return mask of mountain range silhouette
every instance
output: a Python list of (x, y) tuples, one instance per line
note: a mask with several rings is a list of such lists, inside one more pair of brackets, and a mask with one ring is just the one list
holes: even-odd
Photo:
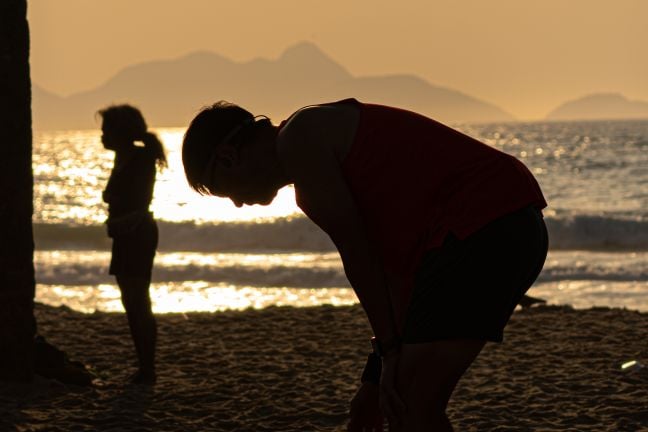
[(515, 120), (513, 116), (496, 106), (451, 89), (435, 86), (414, 75), (395, 75), (355, 77), (311, 43), (303, 42), (288, 48), (277, 60), (259, 59), (238, 63), (211, 52), (199, 51), (176, 59), (147, 62), (125, 68), (103, 84), (94, 89), (62, 97), (33, 85), (33, 115), (35, 129), (68, 129), (95, 128), (99, 125), (94, 115), (98, 109), (112, 103), (131, 103), (139, 107), (152, 126), (186, 126), (200, 108), (222, 99), (236, 103), (255, 113), (270, 115), (276, 123), (304, 105), (354, 97), (362, 101), (392, 105), (416, 111), (443, 122), (502, 122)]
[[(97, 88), (62, 97), (34, 85), (32, 89), (34, 125), (36, 129), (72, 129), (97, 128), (96, 110), (113, 103), (132, 103), (142, 110), (152, 126), (186, 126), (200, 108), (220, 100), (234, 102), (255, 113), (268, 115), (277, 123), (302, 106), (352, 97), (362, 101), (396, 106), (416, 111), (445, 123), (479, 123), (516, 121), (513, 116), (497, 106), (452, 89), (433, 85), (421, 78), (410, 74), (399, 74), (375, 76), (354, 76), (311, 43), (301, 42), (285, 50), (279, 58), (272, 60), (260, 58), (245, 62), (236, 62), (212, 52), (198, 51), (176, 59), (152, 61), (127, 67)], [(546, 120), (592, 120), (603, 119), (648, 118), (648, 102), (632, 101), (617, 93), (590, 94), (562, 104), (547, 115)]]
[(575, 100), (569, 101), (561, 105), (552, 111), (547, 115), (547, 119), (552, 120), (603, 120), (648, 118), (648, 102), (630, 100), (618, 93), (598, 93), (585, 96)]

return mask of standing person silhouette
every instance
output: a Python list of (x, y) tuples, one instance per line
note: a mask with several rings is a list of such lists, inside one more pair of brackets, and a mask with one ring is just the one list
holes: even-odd
[(112, 105), (97, 112), (102, 118), (102, 141), (104, 148), (115, 152), (114, 165), (102, 198), (108, 205), (108, 217), (107, 222), (108, 234), (113, 240), (109, 273), (114, 275), (120, 290), (122, 303), (125, 309), (138, 360), (138, 370), (130, 379), (135, 384), (154, 384), (156, 379), (155, 364), (155, 355), (157, 332), (157, 324), (152, 312), (149, 291), (153, 262), (158, 242), (158, 228), (149, 207), (153, 194), (156, 172), (156, 166), (162, 170), (167, 164), (163, 145), (155, 134), (149, 132), (145, 121), (139, 109), (129, 105)]
[(374, 334), (374, 353), (381, 365), (380, 380), (372, 400), (371, 382), (362, 385), (352, 407), (349, 431), (381, 430), (377, 400), (393, 431), (449, 431), (453, 430), (445, 411), (456, 384), (487, 342), (502, 342), (504, 328), (517, 304), (538, 276), (547, 255), (547, 233), (541, 211), (547, 205), (538, 183), (526, 167), (513, 157), (422, 115), (402, 109), (347, 100), (301, 108), (278, 126), (235, 105), (223, 101), (204, 109), (192, 121), (184, 137), (182, 155), (187, 182), (199, 193), (230, 198), (235, 205), (269, 204), (281, 187), (293, 183), (298, 206), (331, 237), (340, 254), (346, 274), (365, 311)]

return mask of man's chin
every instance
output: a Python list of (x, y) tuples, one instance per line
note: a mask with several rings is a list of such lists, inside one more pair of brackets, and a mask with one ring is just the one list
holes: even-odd
[(273, 192), (268, 194), (265, 198), (262, 198), (259, 202), (260, 205), (270, 205), (273, 201), (277, 194), (277, 191), (273, 191)]

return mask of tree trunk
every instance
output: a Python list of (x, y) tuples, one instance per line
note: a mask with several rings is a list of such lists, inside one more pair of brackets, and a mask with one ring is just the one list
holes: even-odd
[(31, 124), (31, 88), (29, 64), (29, 32), (26, 16), (27, 0), (0, 0), (0, 379), (12, 381), (30, 381), (33, 375), (33, 340), (36, 329), (33, 307), (35, 290), (33, 258), (34, 245), (31, 219), (33, 211), (33, 178), (31, 162), (32, 135)]

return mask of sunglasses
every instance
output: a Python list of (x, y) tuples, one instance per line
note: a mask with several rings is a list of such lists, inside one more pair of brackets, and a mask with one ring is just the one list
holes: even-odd
[[(246, 127), (255, 123), (259, 119), (270, 119), (264, 115), (258, 115), (248, 119), (233, 127), (231, 131), (216, 145), (212, 147), (212, 151), (210, 157), (201, 177), (201, 184), (209, 193), (214, 195), (216, 194), (209, 185), (212, 179), (213, 167), (218, 157), (218, 153), (217, 149), (227, 144)], [(238, 143), (236, 143), (234, 148), (238, 148)]]

